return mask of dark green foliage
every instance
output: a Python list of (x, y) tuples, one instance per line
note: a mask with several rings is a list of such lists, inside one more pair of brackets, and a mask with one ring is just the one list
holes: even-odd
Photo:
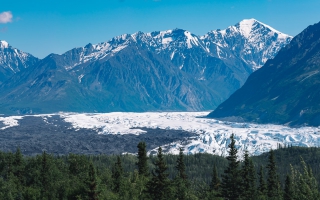
[(187, 180), (186, 169), (184, 161), (184, 156), (182, 147), (181, 149), (180, 147), (179, 156), (177, 160), (177, 163), (176, 168), (178, 172), (178, 176), (177, 177), (185, 181)]
[(146, 146), (146, 143), (144, 142), (139, 142), (138, 146), (138, 157), (137, 155), (138, 161), (137, 163), (139, 175), (148, 176), (149, 176), (149, 170), (147, 161), (148, 161)]
[(255, 175), (256, 173), (253, 164), (252, 160), (249, 157), (249, 155), (247, 151), (245, 151), (244, 157), (244, 161), (241, 172), (242, 178), (242, 189), (242, 198), (249, 200), (251, 199), (252, 200), (256, 199), (256, 184), (255, 186), (256, 179)]
[(220, 190), (221, 182), (220, 178), (218, 176), (217, 169), (216, 165), (214, 165), (212, 175), (212, 179), (210, 185), (210, 190), (218, 191)]
[[(71, 154), (66, 156), (55, 156), (45, 153), (32, 157), (23, 157), (18, 149), (15, 153), (6, 153), (0, 152), (0, 200), (33, 199), (37, 200), (48, 199), (115, 199), (127, 200), (168, 199), (198, 199), (202, 200), (223, 199), (221, 189), (224, 179), (220, 182), (219, 174), (230, 165), (231, 161), (224, 158), (207, 154), (185, 155), (163, 155), (161, 150), (156, 157), (147, 157), (152, 162), (147, 162), (149, 169), (154, 162), (153, 175), (146, 177), (139, 174), (137, 166), (138, 158), (132, 155), (112, 156), (105, 155), (89, 156)], [(245, 155), (244, 160), (238, 163), (238, 171), (241, 175), (239, 185), (242, 191), (236, 199), (291, 199), (295, 200), (306, 199), (319, 199), (318, 183), (319, 179), (320, 148), (304, 148), (290, 147), (276, 150), (270, 153), (252, 157)], [(276, 188), (280, 188), (280, 197), (268, 197), (264, 176), (269, 178), (270, 169), (276, 165), (276, 176), (281, 182), (276, 182)], [(251, 180), (256, 176), (252, 176), (253, 166), (257, 167), (258, 173), (256, 182), (257, 186), (256, 193), (252, 188)], [(282, 173), (288, 171), (289, 179)], [(116, 191), (114, 186), (118, 184), (120, 188)], [(262, 171), (267, 168), (267, 175)], [(160, 191), (166, 191), (161, 195)], [(270, 158), (273, 153), (273, 159)]]
[(237, 150), (235, 145), (234, 134), (232, 134), (230, 138), (229, 151), (228, 149), (229, 154), (226, 159), (230, 162), (229, 163), (228, 167), (225, 169), (224, 174), (222, 177), (222, 193), (224, 197), (224, 198), (232, 200), (239, 199), (239, 198), (241, 194), (241, 180), (240, 176), (239, 163), (237, 155)]
[(212, 179), (210, 183), (210, 187), (209, 196), (210, 199), (215, 198), (221, 197), (221, 181), (218, 175), (217, 169), (216, 165), (213, 166)]
[[(301, 159), (301, 165), (302, 169), (300, 170), (294, 169), (292, 166), (292, 172), (291, 176), (292, 178), (292, 182), (291, 187), (293, 192), (291, 196), (293, 200), (294, 199), (304, 200), (311, 199), (320, 199), (319, 191), (318, 190), (317, 186), (318, 184), (314, 177), (312, 173), (312, 170), (309, 170), (306, 164), (302, 158)], [(287, 180), (286, 182), (286, 187), (287, 185)]]
[(260, 197), (262, 199), (266, 198), (267, 194), (267, 188), (263, 173), (263, 169), (261, 165), (258, 173), (259, 179), (259, 184), (257, 194), (258, 192), (258, 197)]
[(99, 191), (98, 188), (98, 184), (99, 184), (96, 176), (96, 172), (94, 167), (92, 163), (90, 163), (89, 168), (88, 176), (88, 180), (87, 185), (88, 185), (87, 192), (87, 198), (90, 200), (98, 200)]
[(186, 173), (186, 167), (184, 161), (183, 149), (181, 148), (180, 147), (179, 155), (177, 161), (176, 167), (177, 171), (177, 175), (174, 180), (175, 190), (175, 199), (182, 200), (184, 200), (188, 198), (189, 190), (189, 184)]
[(87, 196), (86, 195), (87, 188), (86, 181), (88, 180), (88, 176), (89, 166), (90, 164), (86, 156), (81, 155), (69, 154), (70, 155), (66, 158), (67, 166), (67, 170), (69, 174), (69, 182), (70, 186), (68, 187), (70, 191), (68, 196), (74, 198), (78, 198)]
[(282, 195), (281, 194), (281, 188), (279, 178), (276, 169), (276, 165), (274, 155), (274, 153), (272, 149), (270, 152), (268, 165), (267, 166), (268, 171), (267, 186), (267, 195), (269, 199), (274, 199), (276, 200), (281, 199)]
[(150, 181), (148, 182), (147, 187), (147, 193), (150, 199), (157, 200), (164, 200), (171, 199), (172, 197), (172, 193), (170, 180), (168, 177), (167, 169), (168, 169), (163, 156), (162, 149), (160, 146), (158, 149), (157, 158), (157, 160), (153, 163), (155, 167), (155, 168), (152, 172), (152, 177)]
[[(305, 147), (289, 147), (285, 148), (278, 149), (274, 151), (274, 156), (277, 166), (277, 173), (283, 186), (287, 174), (291, 174), (291, 169), (290, 164), (295, 169), (301, 171), (302, 169), (300, 155), (304, 160), (310, 167), (313, 173), (316, 180), (320, 181), (320, 158), (320, 148), (310, 147), (309, 148)], [(259, 168), (261, 166), (265, 167), (268, 163), (269, 153), (265, 153), (259, 156), (255, 156), (251, 157), (254, 162), (259, 164)], [(267, 177), (265, 173), (265, 177)]]
[[(25, 165), (22, 153), (21, 152), (19, 147), (16, 151), (15, 155), (14, 153), (13, 168), (13, 173), (16, 178), (17, 176), (18, 182), (19, 180), (19, 185), (23, 185), (25, 181), (24, 178), (24, 169)], [(22, 189), (21, 187), (20, 189)]]
[(51, 199), (51, 187), (52, 183), (51, 176), (51, 164), (49, 160), (48, 156), (46, 152), (43, 152), (42, 157), (41, 155), (41, 160), (40, 177), (41, 191), (41, 198), (44, 199)]
[(119, 193), (122, 185), (123, 174), (123, 170), (121, 161), (120, 156), (117, 156), (117, 161), (114, 165), (112, 169), (112, 173), (113, 187), (113, 191), (117, 193)]
[(287, 175), (285, 182), (284, 195), (283, 199), (286, 200), (292, 200), (296, 199), (294, 197), (295, 192), (294, 190), (292, 181), (290, 175)]

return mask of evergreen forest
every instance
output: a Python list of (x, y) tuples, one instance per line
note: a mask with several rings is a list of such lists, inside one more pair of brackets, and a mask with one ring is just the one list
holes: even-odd
[(208, 154), (184, 155), (181, 148), (179, 155), (166, 155), (159, 146), (156, 156), (147, 156), (147, 145), (144, 141), (137, 144), (137, 155), (79, 155), (71, 154), (62, 156), (49, 154), (44, 152), (40, 155), (30, 157), (24, 156), (19, 148), (14, 152), (0, 152), (0, 200), (62, 200), (66, 199), (77, 200), (119, 200), (185, 200), (212, 200), (216, 199), (241, 200), (301, 200), (320, 199), (319, 187), (320, 175), (319, 165), (320, 161), (320, 148), (295, 147), (289, 146), (284, 147), (280, 146), (276, 149), (258, 156), (250, 156), (246, 151), (243, 157), (239, 157), (234, 138), (232, 134), (228, 148), (228, 156), (224, 157)]

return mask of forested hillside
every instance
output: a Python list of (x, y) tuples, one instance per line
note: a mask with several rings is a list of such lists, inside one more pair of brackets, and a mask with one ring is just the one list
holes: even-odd
[(319, 189), (317, 184), (320, 180), (319, 164), (320, 160), (320, 148), (284, 147), (280, 147), (276, 150), (254, 157), (250, 157), (246, 154), (243, 158), (239, 158), (232, 135), (229, 147), (229, 156), (225, 158), (208, 154), (182, 155), (164, 155), (160, 147), (156, 156), (146, 156), (146, 145), (143, 141), (138, 144), (137, 155), (106, 155), (90, 156), (69, 154), (68, 156), (58, 156), (50, 155), (44, 152), (40, 155), (32, 157), (24, 157), (19, 149), (15, 152), (0, 152), (0, 199), (140, 199), (319, 199)]

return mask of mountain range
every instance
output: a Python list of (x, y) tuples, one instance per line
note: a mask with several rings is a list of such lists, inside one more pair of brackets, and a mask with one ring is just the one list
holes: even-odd
[(14, 113), (22, 114), (27, 113), (45, 113), (61, 111), (86, 112), (135, 111), (169, 111), (176, 110), (183, 111), (212, 110), (225, 100), (235, 91), (242, 86), (250, 74), (261, 67), (268, 59), (272, 59), (280, 49), (289, 43), (292, 37), (282, 33), (254, 19), (248, 19), (240, 22), (223, 30), (214, 30), (203, 36), (197, 36), (185, 30), (179, 29), (146, 33), (140, 32), (118, 36), (106, 42), (95, 44), (89, 44), (84, 47), (75, 48), (61, 55), (51, 54), (41, 60), (10, 46), (5, 41), (1, 41), (0, 56), (0, 108), (2, 112), (7, 114)]
[(291, 126), (299, 126), (303, 125), (320, 126), (320, 106), (319, 102), (320, 96), (320, 26), (320, 22), (308, 27), (294, 38), (287, 46), (280, 50), (275, 59), (269, 59), (263, 67), (251, 74), (245, 84), (228, 99), (224, 102), (213, 112), (207, 116), (214, 118), (221, 118), (246, 121), (260, 123), (266, 123), (287, 124)]

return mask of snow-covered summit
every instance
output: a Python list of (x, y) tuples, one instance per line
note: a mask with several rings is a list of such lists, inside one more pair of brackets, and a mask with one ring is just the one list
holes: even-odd
[(5, 40), (0, 40), (0, 48), (4, 48), (2, 49), (6, 48), (10, 47), (9, 46), (8, 42), (4, 41)]
[(239, 23), (235, 25), (244, 36), (249, 37), (252, 31), (253, 31), (256, 29), (261, 29), (261, 27), (268, 29), (274, 34), (277, 34), (278, 36), (278, 38), (286, 39), (288, 38), (292, 38), (292, 37), (277, 30), (268, 25), (265, 24), (255, 19), (251, 18), (252, 19), (245, 19), (240, 22)]
[[(267, 25), (254, 19), (246, 19), (224, 30), (215, 30), (210, 32), (203, 36), (198, 36), (186, 30), (181, 29), (177, 29), (144, 33), (139, 31), (133, 34), (125, 34), (117, 36), (106, 42), (92, 45), (91, 44), (81, 48), (77, 48), (66, 53), (72, 52), (73, 61), (66, 67), (69, 70), (78, 65), (99, 60), (110, 58), (130, 46), (143, 47), (151, 51), (168, 56), (172, 60), (179, 60), (175, 65), (182, 69), (184, 61), (190, 52), (205, 55), (225, 60), (229, 63), (237, 63), (234, 61), (229, 61), (235, 59), (239, 62), (244, 62), (253, 70), (260, 68), (267, 60), (274, 57), (280, 49), (291, 41), (292, 37), (282, 33)], [(195, 65), (201, 66), (203, 64), (199, 63)]]
[(248, 37), (250, 35), (251, 31), (253, 28), (254, 24), (255, 24), (258, 22), (254, 19), (246, 19), (238, 23), (238, 26), (240, 31), (244, 36)]
[(168, 54), (172, 51), (187, 49), (190, 49), (195, 46), (204, 46), (202, 42), (199, 37), (195, 35), (188, 31), (181, 29), (173, 29), (175, 30), (157, 31), (148, 33), (144, 33), (140, 31), (132, 34), (125, 34), (115, 37), (108, 41), (92, 45), (93, 44), (89, 44), (84, 47), (74, 49), (65, 53), (68, 54), (71, 52), (79, 54), (72, 64), (65, 67), (69, 70), (78, 65), (99, 60), (105, 59), (115, 55), (130, 45), (145, 46), (149, 51), (154, 51), (158, 53), (164, 52)]
[(22, 51), (11, 46), (10, 46), (8, 42), (3, 40), (0, 40), (0, 72), (1, 70), (0, 77), (0, 83), (4, 81), (7, 78), (19, 71), (23, 68), (26, 68), (38, 61), (38, 59), (34, 57), (30, 54)]
[(279, 50), (291, 41), (292, 37), (277, 30), (255, 19), (245, 19), (240, 22), (223, 30), (213, 30), (200, 38), (205, 42), (207, 50), (219, 58), (227, 60), (233, 57), (241, 60), (252, 67), (253, 71), (263, 66), (267, 60), (273, 58), (277, 54)]

